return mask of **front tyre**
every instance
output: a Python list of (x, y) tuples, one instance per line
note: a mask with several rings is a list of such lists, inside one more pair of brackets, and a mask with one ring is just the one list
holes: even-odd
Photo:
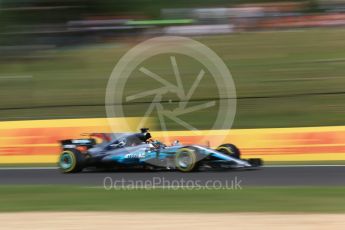
[(60, 170), (64, 173), (73, 173), (80, 172), (83, 170), (85, 162), (85, 159), (83, 155), (77, 150), (73, 149), (68, 149), (70, 150), (64, 150), (61, 154), (59, 160), (59, 166)]
[(219, 146), (216, 150), (223, 153), (227, 155), (235, 158), (240, 159), (241, 156), (240, 151), (235, 145), (231, 144), (223, 144)]
[(186, 147), (178, 150), (175, 155), (175, 168), (182, 172), (187, 172), (196, 171), (198, 167), (197, 165), (198, 161), (197, 152), (194, 148)]

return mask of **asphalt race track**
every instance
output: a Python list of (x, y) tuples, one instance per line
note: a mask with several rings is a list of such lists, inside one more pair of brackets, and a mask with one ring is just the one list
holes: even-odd
[(98, 186), (102, 186), (106, 183), (114, 183), (114, 181), (123, 181), (122, 184), (132, 183), (135, 181), (152, 181), (156, 186), (175, 181), (191, 181), (196, 182), (203, 187), (210, 181), (217, 181), (223, 185), (236, 180), (242, 186), (345, 186), (345, 166), (269, 166), (258, 170), (240, 171), (213, 171), (189, 173), (171, 172), (85, 172), (77, 174), (62, 174), (55, 168), (0, 168), (0, 185), (23, 185), (27, 184), (44, 185), (75, 185)]

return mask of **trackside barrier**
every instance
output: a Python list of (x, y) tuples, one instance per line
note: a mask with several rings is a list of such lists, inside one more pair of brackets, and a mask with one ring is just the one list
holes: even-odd
[[(182, 131), (152, 132), (152, 136), (156, 139), (160, 140), (164, 140), (168, 143), (178, 140), (183, 144), (187, 144), (196, 143), (215, 147), (222, 143), (234, 143), (240, 148), (244, 158), (251, 158), (260, 157), (267, 161), (334, 161), (345, 160), (345, 126), (331, 126), (329, 127), (276, 128), (258, 129), (240, 129), (228, 131), (226, 130), (219, 130), (201, 131), (196, 133), (192, 131)], [(37, 163), (56, 163), (60, 151), (58, 140), (73, 138), (81, 138), (80, 133), (105, 132), (112, 132), (105, 118), (96, 118), (94, 119), (76, 119), (21, 121), (0, 122), (0, 164)], [(115, 118), (118, 132), (124, 132), (133, 131), (138, 124), (139, 120), (138, 118)], [(125, 119), (130, 126), (132, 130), (126, 130), (123, 125)], [(201, 144), (200, 140), (208, 140)]]

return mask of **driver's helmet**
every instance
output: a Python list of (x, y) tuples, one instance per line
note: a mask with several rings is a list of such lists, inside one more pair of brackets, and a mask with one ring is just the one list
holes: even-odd
[(118, 146), (119, 147), (124, 147), (126, 144), (124, 140), (120, 140), (122, 141), (119, 141)]

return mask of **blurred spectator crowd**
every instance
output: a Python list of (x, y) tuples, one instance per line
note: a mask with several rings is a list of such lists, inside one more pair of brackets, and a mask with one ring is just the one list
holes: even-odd
[[(221, 34), (233, 33), (246, 31), (289, 29), (316, 27), (345, 26), (345, 0), (324, 0), (288, 1), (244, 1), (247, 3), (235, 4), (231, 1), (199, 1), (193, 1), (193, 6), (180, 3), (181, 7), (166, 7), (166, 3), (159, 5), (159, 1), (144, 1), (132, 0), (136, 7), (131, 7), (131, 1), (113, 1), (113, 4), (109, 4), (110, 0), (75, 0), (71, 1), (65, 0), (0, 0), (0, 53), (13, 52), (17, 49), (23, 50), (42, 49), (53, 47), (94, 43), (112, 41), (119, 39), (138, 36), (181, 35), (185, 36)], [(158, 14), (148, 11), (150, 2), (158, 9)]]

